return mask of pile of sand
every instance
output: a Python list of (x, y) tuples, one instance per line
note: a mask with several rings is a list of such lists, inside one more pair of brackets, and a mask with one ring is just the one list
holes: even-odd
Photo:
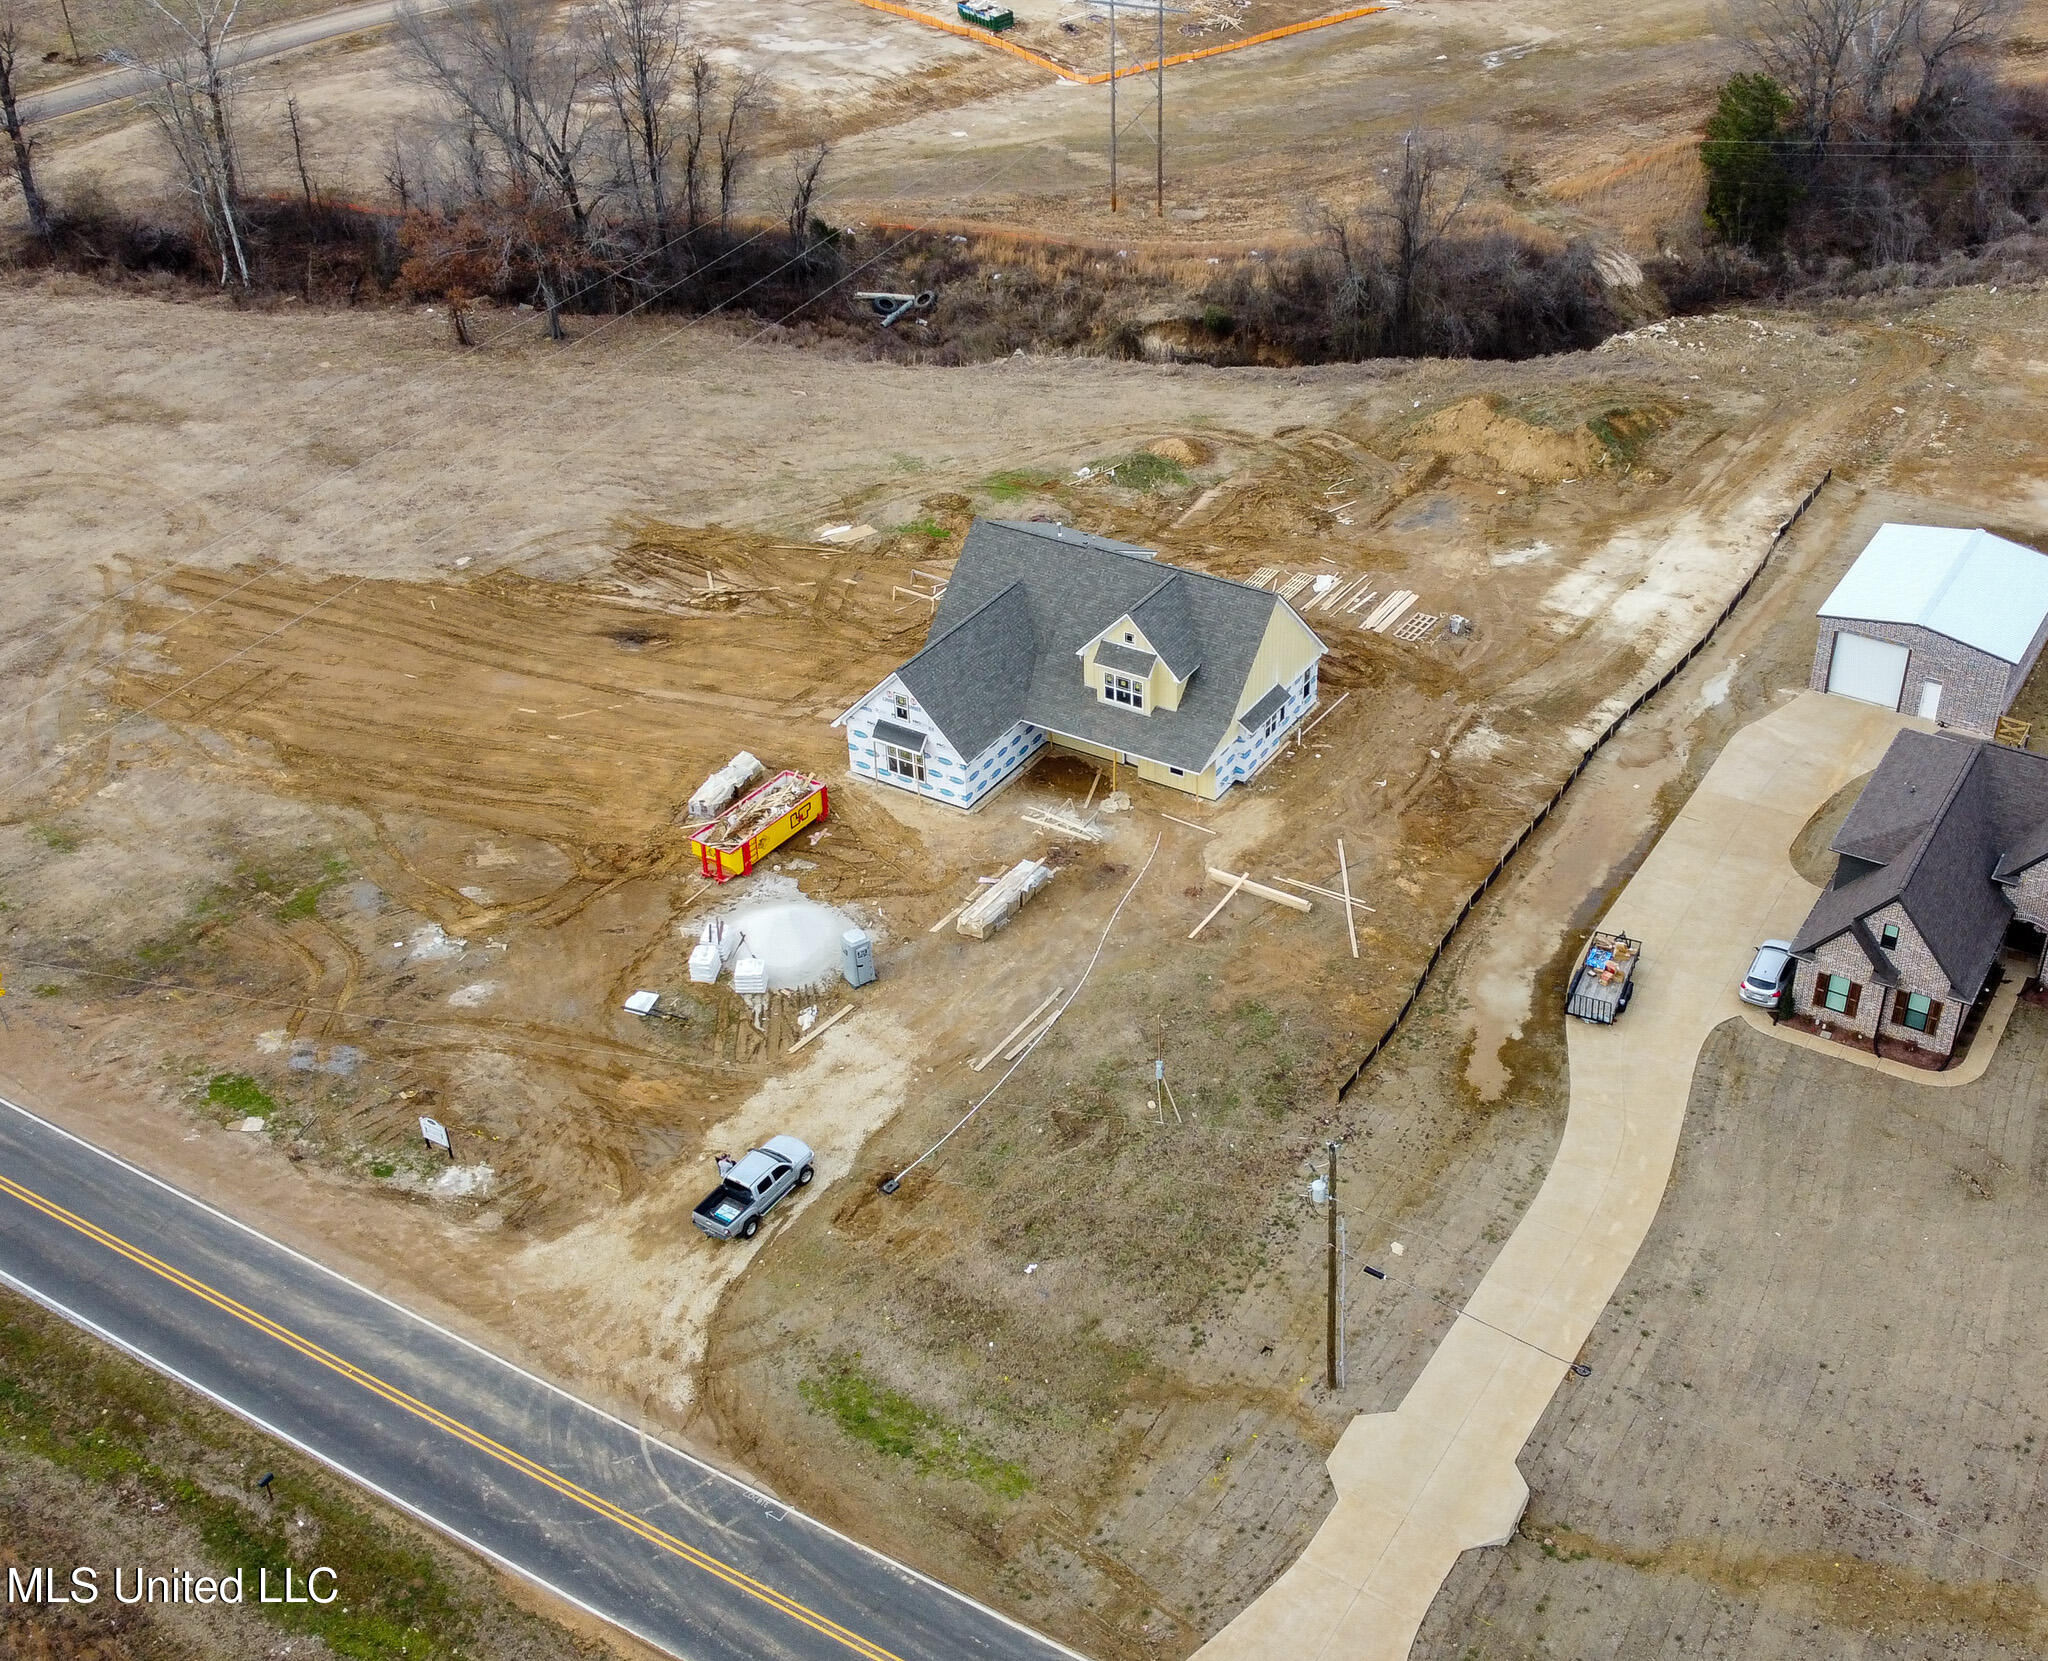
[(1403, 452), (1442, 456), (1457, 473), (1491, 468), (1532, 482), (1551, 483), (1584, 476), (1606, 463), (1606, 448), (1585, 424), (1564, 433), (1528, 423), (1502, 410), (1488, 397), (1472, 397), (1438, 410), (1411, 431), (1403, 445)]
[(1177, 436), (1160, 439), (1147, 446), (1149, 453), (1185, 467), (1205, 465), (1212, 457), (1213, 452), (1208, 446)]
[(763, 960), (769, 990), (797, 990), (820, 984), (841, 970), (843, 933), (857, 925), (846, 913), (806, 898), (789, 878), (756, 878), (747, 897), (721, 916), (729, 928), (744, 937), (736, 956), (751, 955)]

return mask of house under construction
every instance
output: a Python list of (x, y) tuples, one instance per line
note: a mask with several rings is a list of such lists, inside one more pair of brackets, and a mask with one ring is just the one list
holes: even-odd
[(1051, 741), (1081, 754), (1130, 765), (1146, 780), (1210, 799), (1259, 771), (1317, 702), (1317, 668), (1326, 647), (1287, 602), (1273, 593), (1156, 560), (1150, 551), (1047, 522), (976, 521), (942, 597), (923, 649), (841, 716), (853, 772), (961, 808), (973, 807)]

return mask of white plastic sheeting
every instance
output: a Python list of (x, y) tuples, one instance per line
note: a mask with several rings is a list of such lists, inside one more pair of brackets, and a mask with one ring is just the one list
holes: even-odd
[(690, 797), (687, 811), (692, 821), (709, 819), (722, 812), (739, 794), (741, 790), (764, 772), (763, 764), (749, 752), (740, 752), (722, 768), (708, 777)]

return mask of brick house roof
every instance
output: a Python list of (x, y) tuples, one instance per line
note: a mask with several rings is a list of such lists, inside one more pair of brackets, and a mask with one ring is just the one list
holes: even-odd
[(1839, 856), (1834, 881), (1816, 902), (1794, 941), (1794, 953), (1805, 955), (1845, 933), (1857, 941), (1880, 984), (1899, 985), (1898, 968), (1867, 921), (1890, 904), (1901, 906), (1940, 965), (1957, 1000), (1974, 1000), (1996, 957), (2014, 908), (2004, 885), (2048, 853), (2048, 758), (1985, 741), (1906, 731), (1897, 735), (1830, 847)]

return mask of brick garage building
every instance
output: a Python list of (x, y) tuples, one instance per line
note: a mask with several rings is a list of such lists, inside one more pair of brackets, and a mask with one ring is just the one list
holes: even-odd
[(2029, 976), (2040, 977), (2048, 927), (2048, 756), (1954, 736), (1907, 731), (1898, 734), (1831, 845), (1839, 864), (1829, 888), (1816, 902), (1795, 940), (1794, 1012), (1837, 1035), (1894, 1040), (1946, 1056), (1952, 1050), (1963, 1020), (1986, 986), (2002, 949), (2024, 952)]
[(2048, 641), (2048, 556), (1980, 530), (1888, 524), (1881, 527), (1819, 610), (1819, 633), (1810, 686), (1935, 720), (1940, 726), (1978, 737), (1992, 737)]

